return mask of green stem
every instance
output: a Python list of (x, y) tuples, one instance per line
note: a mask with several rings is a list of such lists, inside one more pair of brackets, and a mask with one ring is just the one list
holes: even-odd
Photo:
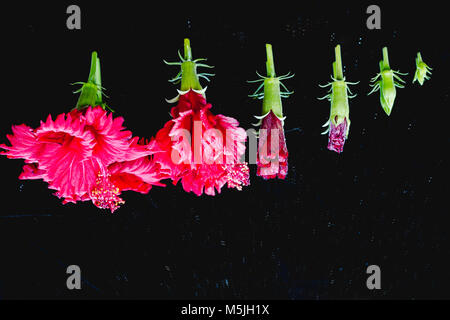
[(266, 51), (267, 57), (266, 66), (268, 79), (267, 77), (264, 81), (264, 95), (262, 113), (264, 115), (271, 111), (278, 117), (281, 118), (283, 117), (281, 97), (280, 94), (280, 80), (276, 77), (274, 63), (272, 47), (270, 44), (266, 44)]
[(343, 73), (342, 62), (340, 45), (337, 45), (335, 48), (335, 61), (333, 64), (333, 68), (334, 78), (338, 80), (343, 80)]
[(96, 61), (95, 82), (95, 83), (97, 87), (97, 91), (96, 104), (101, 105), (102, 105), (103, 101), (102, 100), (102, 89), (101, 70), (100, 60), (97, 56)]
[(91, 57), (91, 64), (90, 71), (88, 79), (88, 82), (95, 83), (97, 71), (98, 56), (96, 51), (93, 51)]
[(266, 44), (266, 49), (267, 59), (266, 63), (267, 75), (268, 77), (275, 78), (275, 71), (273, 55), (272, 46), (271, 44)]
[(388, 53), (388, 49), (387, 47), (383, 47), (382, 52), (383, 50), (383, 65), (384, 69), (390, 69)]
[(187, 61), (191, 61), (192, 59), (192, 51), (190, 45), (190, 40), (187, 38), (185, 38), (184, 41), (184, 59)]

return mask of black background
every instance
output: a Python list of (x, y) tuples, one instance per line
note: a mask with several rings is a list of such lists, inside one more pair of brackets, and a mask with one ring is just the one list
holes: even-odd
[[(125, 205), (113, 215), (88, 203), (62, 205), (42, 181), (18, 181), (23, 161), (1, 158), (2, 184), (0, 218), (0, 299), (36, 298), (243, 299), (392, 299), (449, 298), (449, 246), (447, 210), (449, 72), (448, 20), (442, 7), (428, 3), (381, 4), (382, 30), (366, 29), (366, 4), (314, 2), (252, 4), (212, 3), (94, 2), (63, 2), (56, 4), (18, 2), (2, 12), (2, 112), (0, 127), (1, 142), (6, 144), (11, 125), (25, 123), (36, 128), (50, 114), (54, 115), (70, 111), (78, 100), (70, 83), (87, 80), (91, 51), (97, 50), (101, 59), (103, 86), (107, 88), (108, 102), (136, 136), (152, 137), (169, 119), (169, 106), (163, 99), (175, 97), (177, 88), (166, 81), (179, 71), (163, 64), (162, 60), (176, 61), (185, 37), (190, 37), (194, 58), (207, 57), (217, 73), (208, 86), (207, 97), (214, 113), (235, 117), (248, 130), (261, 109), (261, 102), (247, 98), (257, 87), (245, 81), (256, 79), (255, 70), (265, 72), (265, 42), (273, 45), (277, 74), (294, 72), (296, 77), (284, 83), (296, 93), (284, 102), (285, 126), (289, 155), (289, 172), (286, 180), (265, 181), (255, 175), (256, 167), (252, 166), (251, 185), (240, 192), (226, 188), (215, 197), (189, 195), (179, 186), (156, 187), (147, 195), (124, 192)], [(316, 85), (329, 82), (335, 46), (341, 43), (345, 77), (350, 81), (362, 81), (351, 90), (359, 95), (350, 101), (351, 130), (342, 155), (326, 150), (327, 138), (319, 134), (329, 115), (329, 102), (316, 100), (326, 92)], [(382, 47), (388, 45), (391, 68), (407, 73), (407, 88), (398, 90), (393, 113), (388, 117), (379, 105), (379, 94), (367, 96), (369, 80), (377, 73)], [(425, 62), (434, 68), (432, 78), (421, 87), (412, 81), (417, 50), (421, 52)], [(67, 265), (80, 265), (84, 282), (82, 291), (70, 291), (65, 287)], [(71, 4), (81, 5), (82, 29), (74, 32), (66, 29), (66, 7)], [(379, 265), (382, 273), (382, 290), (367, 290), (367, 265)]]

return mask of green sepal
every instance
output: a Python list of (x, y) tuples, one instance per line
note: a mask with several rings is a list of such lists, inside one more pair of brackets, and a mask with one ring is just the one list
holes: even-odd
[(104, 109), (108, 108), (110, 111), (115, 112), (103, 102), (103, 92), (104, 88), (102, 87), (101, 74), (100, 60), (98, 57), (97, 52), (93, 51), (91, 57), (91, 64), (90, 71), (87, 82), (78, 82), (73, 84), (82, 84), (81, 89), (77, 90), (75, 93), (81, 92), (76, 105), (76, 109), (81, 110), (87, 107), (92, 106), (100, 106)]
[[(277, 77), (275, 72), (275, 68), (272, 48), (271, 44), (266, 44), (266, 53), (267, 57), (266, 66), (267, 78), (257, 73), (260, 79), (252, 81), (246, 81), (250, 83), (262, 82), (255, 92), (248, 97), (263, 99), (262, 114), (263, 118), (271, 111), (280, 119), (284, 120), (281, 98), (288, 98), (293, 92), (288, 91), (285, 85), (280, 81), (291, 78), (294, 76), (289, 73), (283, 76)], [(281, 91), (282, 86), (286, 91)], [(263, 92), (259, 91), (263, 88)]]
[(197, 72), (197, 68), (196, 64), (192, 61), (186, 61), (182, 63), (181, 68), (182, 77), (181, 82), (180, 90), (182, 91), (186, 91), (191, 89), (200, 90), (202, 89)]
[(202, 58), (193, 60), (192, 55), (192, 50), (190, 45), (190, 41), (187, 37), (184, 41), (184, 54), (182, 55), (178, 52), (181, 62), (171, 62), (163, 61), (168, 65), (175, 65), (180, 66), (181, 71), (173, 78), (168, 81), (176, 84), (180, 83), (180, 91), (185, 92), (191, 90), (195, 90), (200, 91), (203, 89), (200, 83), (200, 78), (203, 78), (209, 82), (208, 76), (214, 76), (214, 74), (206, 73), (197, 73), (197, 67), (213, 68), (213, 66), (210, 66), (203, 63), (199, 63), (197, 62), (207, 60)]

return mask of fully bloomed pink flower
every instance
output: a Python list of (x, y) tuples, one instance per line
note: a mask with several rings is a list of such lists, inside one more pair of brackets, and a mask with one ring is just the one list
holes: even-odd
[(154, 156), (155, 162), (160, 164), (163, 169), (170, 171), (170, 176), (175, 185), (180, 179), (185, 191), (194, 193), (199, 196), (203, 194), (214, 195), (216, 190), (219, 194), (225, 183), (230, 188), (240, 189), (249, 184), (249, 170), (247, 164), (240, 162), (240, 158), (245, 152), (246, 131), (239, 127), (238, 121), (232, 118), (221, 115), (214, 115), (210, 110), (212, 106), (206, 100), (202, 93), (191, 90), (180, 93), (178, 104), (171, 111), (172, 119), (158, 132), (155, 139), (158, 151)]
[(259, 133), (257, 165), (257, 175), (262, 177), (265, 179), (272, 179), (277, 177), (284, 180), (288, 172), (288, 152), (284, 132), (283, 121), (276, 116), (272, 110), (262, 119), (262, 124)]
[(12, 127), (13, 135), (7, 136), (12, 146), (0, 145), (6, 152), (1, 153), (9, 158), (16, 159), (20, 158), (25, 159), (26, 164), (19, 179), (42, 179), (48, 183), (50, 189), (56, 190), (55, 195), (63, 199), (63, 203), (91, 200), (98, 208), (109, 209), (113, 212), (124, 202), (119, 196), (122, 190), (132, 190), (145, 193), (154, 185), (159, 185), (158, 166), (153, 164), (148, 156), (153, 153), (154, 142), (147, 144), (140, 142), (138, 137), (132, 137), (132, 133), (122, 126), (124, 119), (120, 117), (115, 118), (98, 105), (80, 110), (76, 109), (67, 114), (61, 114), (53, 121), (51, 115), (34, 130), (24, 124)]
[(329, 135), (328, 142), (328, 149), (339, 153), (343, 152), (344, 144), (347, 137), (347, 120), (345, 117), (344, 119), (341, 123), (336, 126), (333, 121), (330, 121)]

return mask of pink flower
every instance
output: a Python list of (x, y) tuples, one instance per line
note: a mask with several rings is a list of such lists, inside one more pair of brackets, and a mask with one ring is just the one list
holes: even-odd
[(265, 179), (272, 179), (277, 177), (284, 180), (288, 172), (288, 153), (283, 126), (283, 121), (276, 116), (272, 110), (262, 119), (262, 124), (259, 133), (257, 165), (257, 175), (262, 177)]
[[(129, 190), (145, 194), (149, 192), (153, 186), (166, 186), (159, 181), (169, 177), (169, 171), (162, 169), (159, 163), (154, 162), (150, 156), (145, 156), (134, 160), (121, 162), (115, 162), (107, 167), (111, 175), (110, 181), (121, 190), (124, 191)], [(156, 145), (154, 139), (149, 144), (142, 139), (137, 143), (142, 146), (148, 145), (149, 148), (154, 149)]]
[(225, 183), (230, 188), (240, 189), (249, 184), (249, 170), (247, 164), (240, 162), (240, 158), (245, 152), (246, 131), (239, 127), (238, 121), (232, 118), (221, 115), (215, 115), (210, 112), (211, 104), (207, 103), (202, 92), (197, 92), (193, 90), (188, 91), (180, 93), (178, 104), (170, 110), (173, 118), (158, 132), (155, 139), (158, 152), (154, 156), (155, 162), (160, 164), (163, 169), (170, 171), (170, 176), (175, 185), (180, 179), (185, 191), (194, 193), (199, 196), (203, 194), (214, 195), (216, 190), (219, 194)]
[(336, 126), (334, 123), (334, 121), (330, 121), (330, 126), (328, 142), (328, 149), (332, 151), (334, 151), (340, 153), (343, 151), (344, 144), (347, 136), (347, 120), (345, 117), (342, 122)]
[[(260, 79), (247, 82), (254, 83), (262, 82), (256, 90), (250, 97), (263, 100), (261, 116), (255, 116), (259, 121), (253, 126), (260, 127), (258, 135), (259, 135), (257, 160), (257, 175), (265, 179), (285, 179), (288, 173), (288, 153), (284, 131), (284, 121), (287, 117), (283, 116), (282, 98), (288, 98), (293, 92), (288, 91), (286, 86), (281, 81), (292, 78), (295, 75), (289, 73), (282, 76), (276, 76), (273, 55), (272, 44), (266, 44), (266, 52), (267, 58), (266, 65), (267, 77), (261, 75), (257, 72)], [(281, 91), (282, 87), (287, 91)]]
[[(19, 179), (42, 179), (48, 183), (48, 188), (56, 191), (55, 195), (63, 199), (63, 203), (91, 200), (98, 208), (109, 209), (113, 212), (124, 202), (119, 196), (122, 190), (132, 190), (140, 192), (148, 192), (152, 185), (159, 185), (158, 174), (155, 173), (157, 166), (150, 163), (148, 156), (152, 154), (154, 143), (147, 144), (139, 143), (137, 137), (132, 138), (132, 133), (122, 126), (124, 119), (120, 117), (115, 118), (99, 106), (81, 110), (76, 109), (67, 114), (59, 114), (54, 122), (50, 115), (36, 130), (24, 125), (13, 126), (13, 135), (7, 135), (12, 146), (0, 145), (6, 152), (0, 153), (14, 159), (23, 158), (26, 164)], [(146, 170), (145, 174), (141, 171), (144, 166)]]

